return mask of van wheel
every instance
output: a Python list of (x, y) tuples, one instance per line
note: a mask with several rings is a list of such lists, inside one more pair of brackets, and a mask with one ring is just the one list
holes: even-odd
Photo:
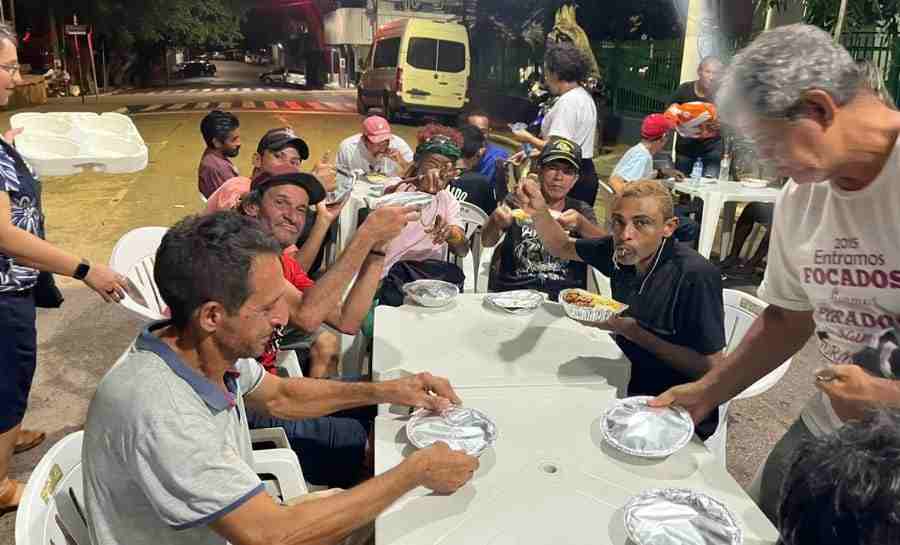
[(383, 103), (382, 107), (384, 118), (391, 122), (396, 122), (396, 117), (395, 113), (391, 110), (389, 95), (385, 94), (383, 98)]
[(368, 111), (368, 108), (363, 101), (361, 96), (358, 91), (357, 98), (357, 110), (360, 115), (367, 115)]

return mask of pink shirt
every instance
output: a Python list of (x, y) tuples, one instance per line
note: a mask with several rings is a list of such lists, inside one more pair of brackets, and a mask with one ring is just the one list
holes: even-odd
[(213, 192), (228, 180), (239, 175), (239, 173), (231, 161), (220, 153), (208, 148), (203, 153), (198, 170), (198, 190), (207, 198), (211, 196)]
[(432, 242), (431, 234), (426, 232), (426, 226), (431, 229), (438, 215), (445, 219), (447, 223), (463, 228), (463, 224), (460, 217), (460, 208), (459, 201), (446, 189), (437, 193), (433, 202), (427, 208), (423, 209), (420, 220), (408, 223), (398, 236), (390, 242), (387, 248), (383, 276), (386, 276), (391, 267), (399, 261), (404, 260), (419, 261), (429, 259), (444, 260), (447, 254), (447, 243), (436, 245)]

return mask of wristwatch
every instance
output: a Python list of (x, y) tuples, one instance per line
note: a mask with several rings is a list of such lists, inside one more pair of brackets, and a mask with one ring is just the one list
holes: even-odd
[(81, 262), (79, 264), (76, 268), (72, 276), (75, 279), (80, 280), (84, 280), (88, 274), (90, 269), (90, 264), (87, 259), (82, 258)]

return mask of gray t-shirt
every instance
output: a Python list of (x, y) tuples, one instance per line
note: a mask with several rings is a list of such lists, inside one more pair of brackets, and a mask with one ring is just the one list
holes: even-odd
[(253, 360), (244, 360), (225, 376), (228, 393), (182, 363), (172, 350), (151, 332), (168, 324), (163, 322), (152, 325), (141, 333), (132, 346), (101, 380), (88, 411), (82, 456), (85, 499), (90, 537), (93, 545), (169, 545), (226, 544), (225, 540), (210, 529), (209, 525), (265, 489), (252, 468), (252, 451), (241, 396), (250, 392), (261, 383), (265, 371)]

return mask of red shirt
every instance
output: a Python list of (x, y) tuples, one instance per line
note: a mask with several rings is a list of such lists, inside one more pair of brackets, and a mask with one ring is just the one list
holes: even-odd
[[(315, 283), (305, 272), (300, 265), (291, 255), (296, 248), (290, 248), (281, 255), (281, 259), (284, 277), (301, 292), (312, 287)], [(277, 353), (273, 346), (270, 343), (264, 354), (257, 359), (269, 373), (278, 374), (275, 366)]]

